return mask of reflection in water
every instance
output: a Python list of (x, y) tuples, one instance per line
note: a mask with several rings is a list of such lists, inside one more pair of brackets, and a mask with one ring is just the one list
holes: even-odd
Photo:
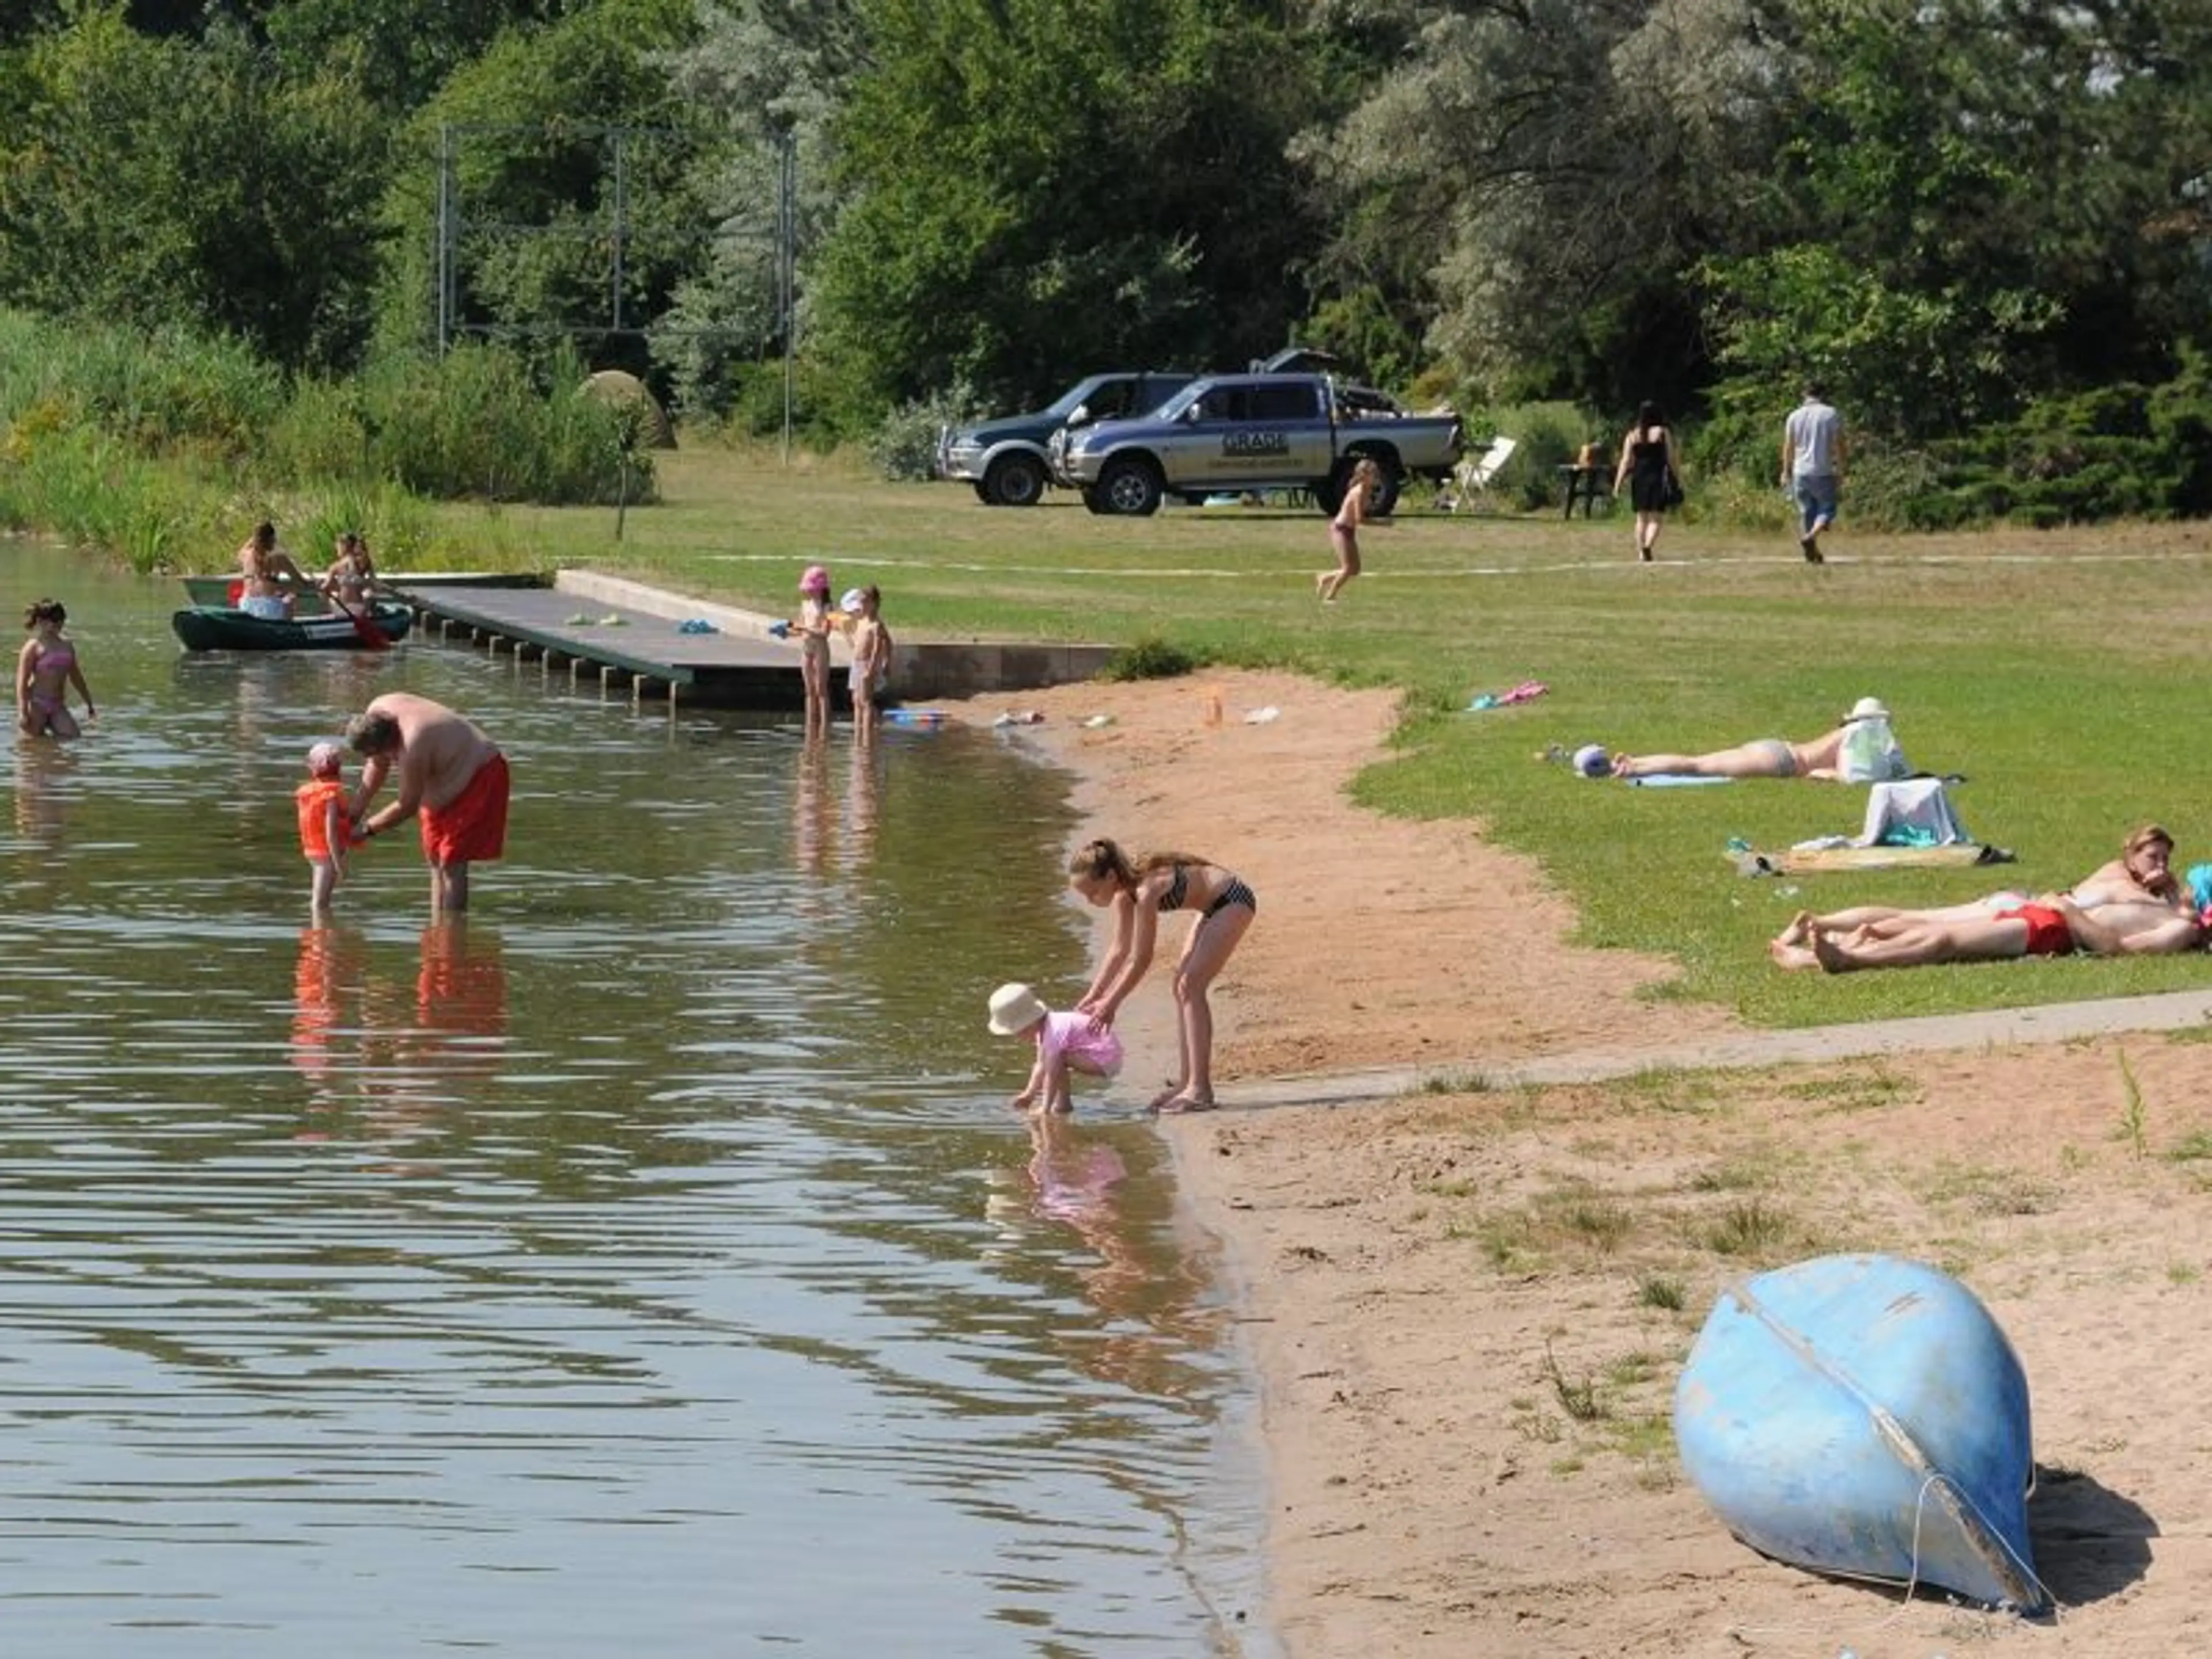
[(832, 832), (827, 784), (826, 738), (810, 732), (803, 744), (794, 771), (793, 846), (793, 862), (799, 874), (817, 878), (823, 873), (827, 848)]
[(13, 821), (15, 836), (30, 849), (51, 853), (60, 850), (66, 825), (65, 801), (72, 786), (73, 751), (70, 745), (50, 740), (25, 739), (19, 733), (15, 750)]
[[(1125, 1125), (1115, 1129), (1079, 1129), (1069, 1115), (1039, 1112), (1027, 1115), (1031, 1153), (1024, 1171), (1026, 1208), (1034, 1219), (1073, 1231), (1092, 1258), (1075, 1273), (1083, 1295), (1104, 1322), (1093, 1328), (1059, 1331), (1072, 1358), (1094, 1376), (1154, 1396), (1182, 1397), (1204, 1389), (1206, 1382), (1190, 1365), (1191, 1354), (1218, 1340), (1221, 1314), (1208, 1303), (1206, 1264), (1176, 1245), (1164, 1207), (1145, 1196), (1158, 1185), (1134, 1179), (1116, 1137), (1139, 1138), (1156, 1151), (1158, 1144), (1148, 1127)], [(1004, 1203), (994, 1207), (1002, 1224), (1009, 1218)]]
[(872, 726), (866, 736), (855, 734), (849, 746), (849, 763), (845, 814), (844, 867), (849, 871), (863, 871), (873, 861), (880, 806), (880, 767), (882, 750)]
[[(327, 923), (304, 927), (299, 934), (290, 1043), (291, 1064), (307, 1088), (311, 1108), (321, 1115), (343, 1111), (358, 1097), (362, 1054), (358, 1027), (366, 940), (356, 928)], [(301, 1139), (321, 1139), (331, 1127), (324, 1121), (302, 1133)]]

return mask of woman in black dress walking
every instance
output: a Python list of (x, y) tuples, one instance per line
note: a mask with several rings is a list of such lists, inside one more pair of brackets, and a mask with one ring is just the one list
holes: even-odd
[(1625, 436), (1613, 486), (1616, 496), (1626, 483), (1633, 510), (1637, 548), (1640, 560), (1650, 562), (1667, 507), (1679, 500), (1670, 434), (1659, 405), (1646, 400), (1640, 407), (1636, 426)]

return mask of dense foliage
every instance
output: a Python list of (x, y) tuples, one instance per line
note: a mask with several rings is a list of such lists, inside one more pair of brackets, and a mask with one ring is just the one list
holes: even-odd
[(2204, 358), (2212, 331), (2212, 10), (2196, 0), (36, 0), (0, 20), (0, 291), (32, 310), (238, 341), (282, 374), (392, 380), (426, 348), (501, 341), (537, 369), (558, 349), (647, 374), (690, 422), (758, 426), (781, 416), (789, 345), (799, 419), (827, 439), (872, 434), (891, 412), (975, 395), (993, 406), (1033, 404), (1080, 373), (1110, 365), (1230, 366), (1295, 338), (1337, 349), (1363, 375), (1474, 408), (1564, 399), (1607, 428), (1647, 396), (1687, 417), (1698, 469), (1754, 480), (1771, 469), (1774, 425), (1808, 374), (1825, 379), (1877, 471), (1859, 498), (1906, 522), (2208, 510)]

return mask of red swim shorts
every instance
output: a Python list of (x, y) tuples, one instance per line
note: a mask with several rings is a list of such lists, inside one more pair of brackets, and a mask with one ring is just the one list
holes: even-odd
[(2039, 904), (2027, 902), (2005, 914), (2026, 923), (2027, 933), (2025, 953), (2029, 956), (2058, 956), (2071, 951), (2074, 943), (2066, 917), (2057, 909)]
[(510, 788), (510, 771), (503, 756), (495, 755), (478, 769), (460, 794), (441, 809), (423, 808), (420, 814), (421, 838), (425, 856), (432, 865), (443, 866), (500, 858), (503, 851)]

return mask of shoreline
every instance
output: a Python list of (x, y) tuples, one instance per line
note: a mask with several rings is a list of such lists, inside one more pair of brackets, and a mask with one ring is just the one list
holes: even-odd
[[(1079, 832), (1187, 850), (1235, 867), (1260, 893), (1260, 915), (1216, 986), (1220, 1112), (1162, 1121), (1182, 1208), (1216, 1244), (1255, 1401), (1266, 1510), (1257, 1627), (1283, 1656), (1777, 1655), (1921, 1659), (1981, 1640), (2050, 1640), (2075, 1659), (2124, 1659), (2203, 1646), (2193, 1583), (2212, 1564), (2212, 1461), (2202, 1456), (2197, 1351), (2212, 1279), (2212, 1047), (2194, 1030), (1968, 1034), (1957, 1045), (1773, 1055), (1722, 1011), (1639, 997), (1668, 964), (1571, 945), (1573, 912), (1525, 859), (1484, 845), (1476, 824), (1392, 820), (1352, 805), (1346, 786), (1386, 752), (1396, 700), (1279, 674), (1222, 671), (1180, 681), (1077, 685), (952, 704), (951, 717), (981, 727), (1017, 708), (1045, 716), (1006, 734), (1071, 773)], [(1670, 1435), (1673, 1376), (1719, 1290), (1747, 1270), (1838, 1249), (1876, 1249), (1929, 1261), (1966, 1283), (2008, 1333), (2032, 1382), (2041, 1479), (2030, 1513), (2039, 1569), (2063, 1611), (2039, 1626), (1919, 1592), (1821, 1578), (1760, 1558), (1733, 1540), (1681, 1475)], [(1171, 1036), (1159, 963), (1124, 1016), (1132, 1080), (1152, 1075), (1142, 1051)], [(1353, 1108), (1314, 1102), (1332, 1073), (1394, 1077)], [(1711, 1039), (1714, 1066), (1655, 1068), (1638, 1057), (1689, 1049)], [(1210, 725), (1205, 704), (1218, 686), (1226, 718)]]

